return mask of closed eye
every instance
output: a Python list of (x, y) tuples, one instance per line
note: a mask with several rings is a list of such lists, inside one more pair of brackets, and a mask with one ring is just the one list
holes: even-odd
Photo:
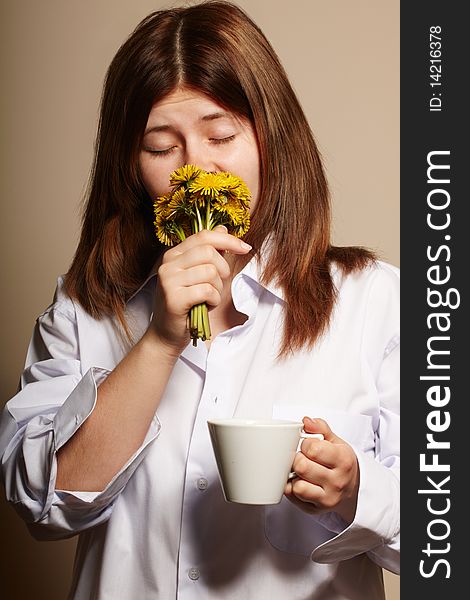
[(158, 150), (150, 148), (145, 148), (145, 151), (149, 153), (154, 155), (163, 156), (168, 155), (175, 150), (177, 146), (173, 146), (163, 150)]
[(228, 143), (234, 139), (235, 138), (235, 134), (222, 138), (210, 138), (211, 143), (216, 144), (223, 144)]

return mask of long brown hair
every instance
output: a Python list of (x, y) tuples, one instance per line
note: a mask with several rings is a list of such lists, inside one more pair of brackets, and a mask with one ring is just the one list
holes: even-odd
[(156, 241), (153, 231), (152, 204), (139, 175), (138, 160), (143, 134), (152, 105), (178, 86), (185, 85), (204, 93), (224, 107), (252, 123), (258, 138), (261, 169), (260, 195), (246, 239), (257, 253), (269, 235), (272, 240), (270, 254), (262, 275), (262, 282), (274, 281), (283, 288), (286, 301), (284, 332), (281, 355), (305, 346), (310, 348), (327, 327), (335, 301), (335, 289), (330, 275), (329, 264), (334, 260), (345, 273), (362, 268), (373, 259), (373, 254), (362, 248), (338, 248), (330, 245), (330, 204), (328, 188), (319, 153), (304, 114), (276, 54), (261, 31), (242, 10), (229, 2), (211, 1), (188, 7), (154, 12), (142, 21), (118, 51), (109, 68), (104, 87), (95, 156), (79, 245), (66, 279), (66, 291), (96, 318), (114, 314), (125, 328), (125, 302), (141, 284), (163, 249)]

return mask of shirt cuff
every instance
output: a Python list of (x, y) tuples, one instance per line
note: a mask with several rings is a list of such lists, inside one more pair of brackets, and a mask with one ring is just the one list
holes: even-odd
[(331, 563), (348, 559), (362, 553), (368, 552), (377, 547), (390, 544), (398, 534), (400, 529), (399, 498), (399, 480), (393, 471), (379, 463), (375, 459), (360, 452), (356, 452), (358, 460), (360, 473), (360, 483), (356, 513), (354, 520), (349, 526), (335, 513), (329, 513), (321, 516), (319, 520), (322, 525), (338, 534), (330, 540), (318, 546), (311, 554), (311, 559), (316, 562), (323, 563)]
[(66, 401), (62, 404), (55, 415), (53, 420), (54, 442), (54, 452), (56, 452), (69, 440), (88, 417), (94, 409), (96, 402), (98, 386), (105, 380), (109, 373), (109, 370), (94, 367), (89, 369), (68, 397)]
[(56, 452), (70, 439), (90, 415), (95, 407), (97, 396), (97, 389), (109, 374), (109, 370), (93, 367), (84, 376), (65, 402), (59, 409), (54, 418), (53, 426), (55, 442), (49, 489), (50, 503), (54, 506), (68, 506), (76, 508), (85, 505), (93, 505), (95, 509), (105, 508), (120, 493), (144, 457), (147, 446), (158, 436), (161, 426), (156, 413), (153, 418), (143, 443), (102, 491), (92, 492), (65, 490), (56, 490), (55, 485), (57, 466)]

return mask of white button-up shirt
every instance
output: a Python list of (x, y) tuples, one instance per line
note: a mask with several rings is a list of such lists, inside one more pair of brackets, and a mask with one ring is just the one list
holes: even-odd
[[(80, 533), (71, 598), (106, 600), (286, 600), (376, 600), (384, 598), (381, 566), (398, 573), (399, 548), (399, 304), (398, 269), (380, 262), (357, 274), (342, 276), (334, 269), (338, 298), (329, 329), (312, 350), (277, 361), (282, 328), (283, 294), (275, 285), (261, 286), (257, 262), (253, 259), (232, 281), (234, 307), (248, 316), (246, 322), (216, 336), (208, 352), (205, 343), (189, 344), (177, 362), (144, 443), (102, 492), (56, 491), (56, 452), (76, 431), (94, 408), (97, 387), (127, 351), (110, 319), (96, 321), (64, 294), (60, 278), (53, 304), (39, 317), (30, 345), (19, 393), (6, 405), (0, 429), (0, 450), (6, 493), (37, 538), (52, 539)], [(334, 432), (354, 447), (360, 467), (360, 487), (355, 519), (348, 527), (335, 512), (308, 516), (285, 498), (276, 506), (250, 506), (225, 502), (207, 429), (207, 419), (233, 417), (301, 419), (305, 415), (324, 418)], [(150, 278), (128, 303), (128, 319), (138, 338), (146, 329), (153, 310), (155, 277)]]

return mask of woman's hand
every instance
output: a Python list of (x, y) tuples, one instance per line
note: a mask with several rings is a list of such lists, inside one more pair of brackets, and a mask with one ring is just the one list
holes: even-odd
[(170, 351), (179, 355), (189, 342), (187, 323), (188, 313), (192, 306), (206, 302), (211, 308), (220, 304), (224, 282), (230, 277), (230, 266), (220, 252), (225, 251), (235, 254), (246, 254), (251, 250), (250, 246), (234, 236), (228, 234), (225, 227), (219, 226), (211, 231), (205, 230), (191, 236), (176, 246), (165, 252), (158, 272), (154, 317), (146, 335), (156, 335)]
[(286, 484), (285, 494), (293, 503), (306, 512), (315, 513), (335, 511), (349, 524), (353, 521), (356, 509), (359, 484), (359, 469), (356, 455), (352, 448), (343, 440), (334, 434), (324, 420), (303, 417), (304, 429), (307, 433), (320, 433), (324, 435), (324, 440), (312, 438), (303, 440), (301, 447), (294, 460), (293, 467), (297, 477)]

